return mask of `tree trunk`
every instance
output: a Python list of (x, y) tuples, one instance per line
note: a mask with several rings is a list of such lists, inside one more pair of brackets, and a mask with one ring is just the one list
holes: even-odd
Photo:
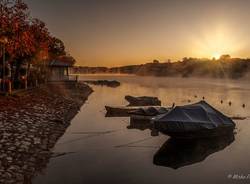
[(30, 62), (28, 62), (28, 66), (26, 72), (26, 82), (27, 84), (26, 84), (28, 88), (29, 83), (28, 85), (28, 83), (29, 80), (28, 79), (30, 75)]
[(16, 61), (16, 63), (15, 61), (16, 67), (14, 75), (14, 87), (15, 89), (19, 89), (20, 87), (20, 76), (21, 62), (20, 61)]

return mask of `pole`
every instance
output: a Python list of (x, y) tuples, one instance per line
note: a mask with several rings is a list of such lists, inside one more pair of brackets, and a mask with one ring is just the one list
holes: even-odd
[(28, 70), (27, 72), (28, 68), (28, 64), (27, 62), (26, 67), (25, 80), (25, 88), (27, 91), (28, 85), (27, 81), (28, 75)]
[(12, 86), (11, 81), (7, 82), (9, 83), (9, 87), (8, 92), (10, 95), (12, 92)]
[(3, 45), (3, 90), (5, 93), (5, 81), (6, 83), (5, 78), (5, 45)]
[[(3, 90), (3, 62), (2, 64), (2, 68), (1, 75), (1, 79), (0, 83), (1, 85), (0, 89)], [(1, 42), (0, 47), (0, 51), (3, 58), (3, 46)]]

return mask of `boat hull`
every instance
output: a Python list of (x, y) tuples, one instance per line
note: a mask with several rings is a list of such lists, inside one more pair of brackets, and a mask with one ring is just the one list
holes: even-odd
[(214, 137), (223, 136), (233, 132), (235, 128), (235, 126), (222, 126), (217, 128), (211, 129), (204, 129), (197, 131), (183, 131), (178, 132), (170, 131), (161, 127), (157, 126), (155, 126), (155, 130), (156, 129), (160, 132), (169, 136), (173, 138), (180, 139), (188, 139), (205, 138)]
[[(132, 106), (134, 107), (130, 106), (105, 106), (105, 108), (107, 112), (106, 117), (128, 117), (134, 114), (131, 114), (132, 111), (139, 110), (140, 108), (144, 108), (147, 106)], [(159, 108), (159, 106), (151, 106), (154, 107)]]

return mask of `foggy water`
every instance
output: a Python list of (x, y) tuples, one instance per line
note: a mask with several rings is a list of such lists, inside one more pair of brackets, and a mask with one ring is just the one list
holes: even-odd
[[(153, 138), (149, 129), (143, 131), (138, 129), (128, 129), (129, 124), (129, 118), (105, 118), (105, 105), (126, 105), (124, 98), (125, 95), (133, 95), (137, 96), (146, 95), (158, 96), (162, 101), (164, 106), (171, 106), (174, 101), (176, 105), (188, 104), (189, 99), (192, 103), (200, 101), (204, 96), (206, 101), (229, 116), (237, 116), (250, 117), (250, 84), (246, 81), (241, 81), (197, 79), (158, 78), (150, 77), (120, 76), (84, 76), (80, 77), (84, 80), (91, 79), (117, 79), (123, 84), (117, 88), (93, 86), (94, 92), (78, 114), (73, 120), (65, 135), (61, 138), (54, 148), (54, 152), (60, 154), (58, 157), (52, 158), (46, 169), (32, 181), (36, 184), (53, 184), (57, 183), (70, 184), (96, 184), (103, 183), (136, 184), (142, 183), (149, 184), (174, 183), (240, 183), (249, 183), (250, 179), (231, 179), (233, 175), (242, 175), (247, 176), (250, 172), (250, 119), (235, 121), (237, 125), (236, 134), (233, 139), (215, 140), (211, 142), (187, 143), (183, 145), (189, 149), (183, 149), (171, 141), (165, 144), (175, 145), (168, 149), (176, 148), (180, 155), (174, 155), (174, 151), (168, 154), (179, 168), (174, 169), (165, 164), (165, 158), (163, 153), (163, 158), (155, 155), (160, 148), (170, 137), (161, 134)], [(186, 163), (182, 158), (184, 158), (190, 162)], [(241, 104), (247, 104), (244, 109)], [(154, 157), (158, 161), (154, 164)], [(232, 106), (228, 105), (231, 100)]]

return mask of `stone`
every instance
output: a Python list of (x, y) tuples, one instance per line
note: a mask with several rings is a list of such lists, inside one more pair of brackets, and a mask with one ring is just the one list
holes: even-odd
[[(92, 91), (89, 87), (83, 84), (79, 84), (82, 88), (82, 90), (75, 90), (74, 85), (66, 83), (68, 92), (62, 93), (58, 89), (57, 85), (51, 86), (49, 85), (43, 88), (37, 88), (28, 91), (24, 94), (15, 98), (11, 97), (4, 97), (0, 96), (0, 133), (0, 183), (8, 184), (9, 183), (24, 183), (25, 178), (26, 182), (31, 183), (29, 179), (36, 174), (36, 171), (45, 167), (51, 156), (50, 148), (53, 148), (60, 136), (62, 136), (71, 120), (77, 112), (76, 108), (84, 102)], [(83, 98), (80, 103), (78, 102), (80, 98)], [(69, 113), (71, 116), (67, 117)]]

